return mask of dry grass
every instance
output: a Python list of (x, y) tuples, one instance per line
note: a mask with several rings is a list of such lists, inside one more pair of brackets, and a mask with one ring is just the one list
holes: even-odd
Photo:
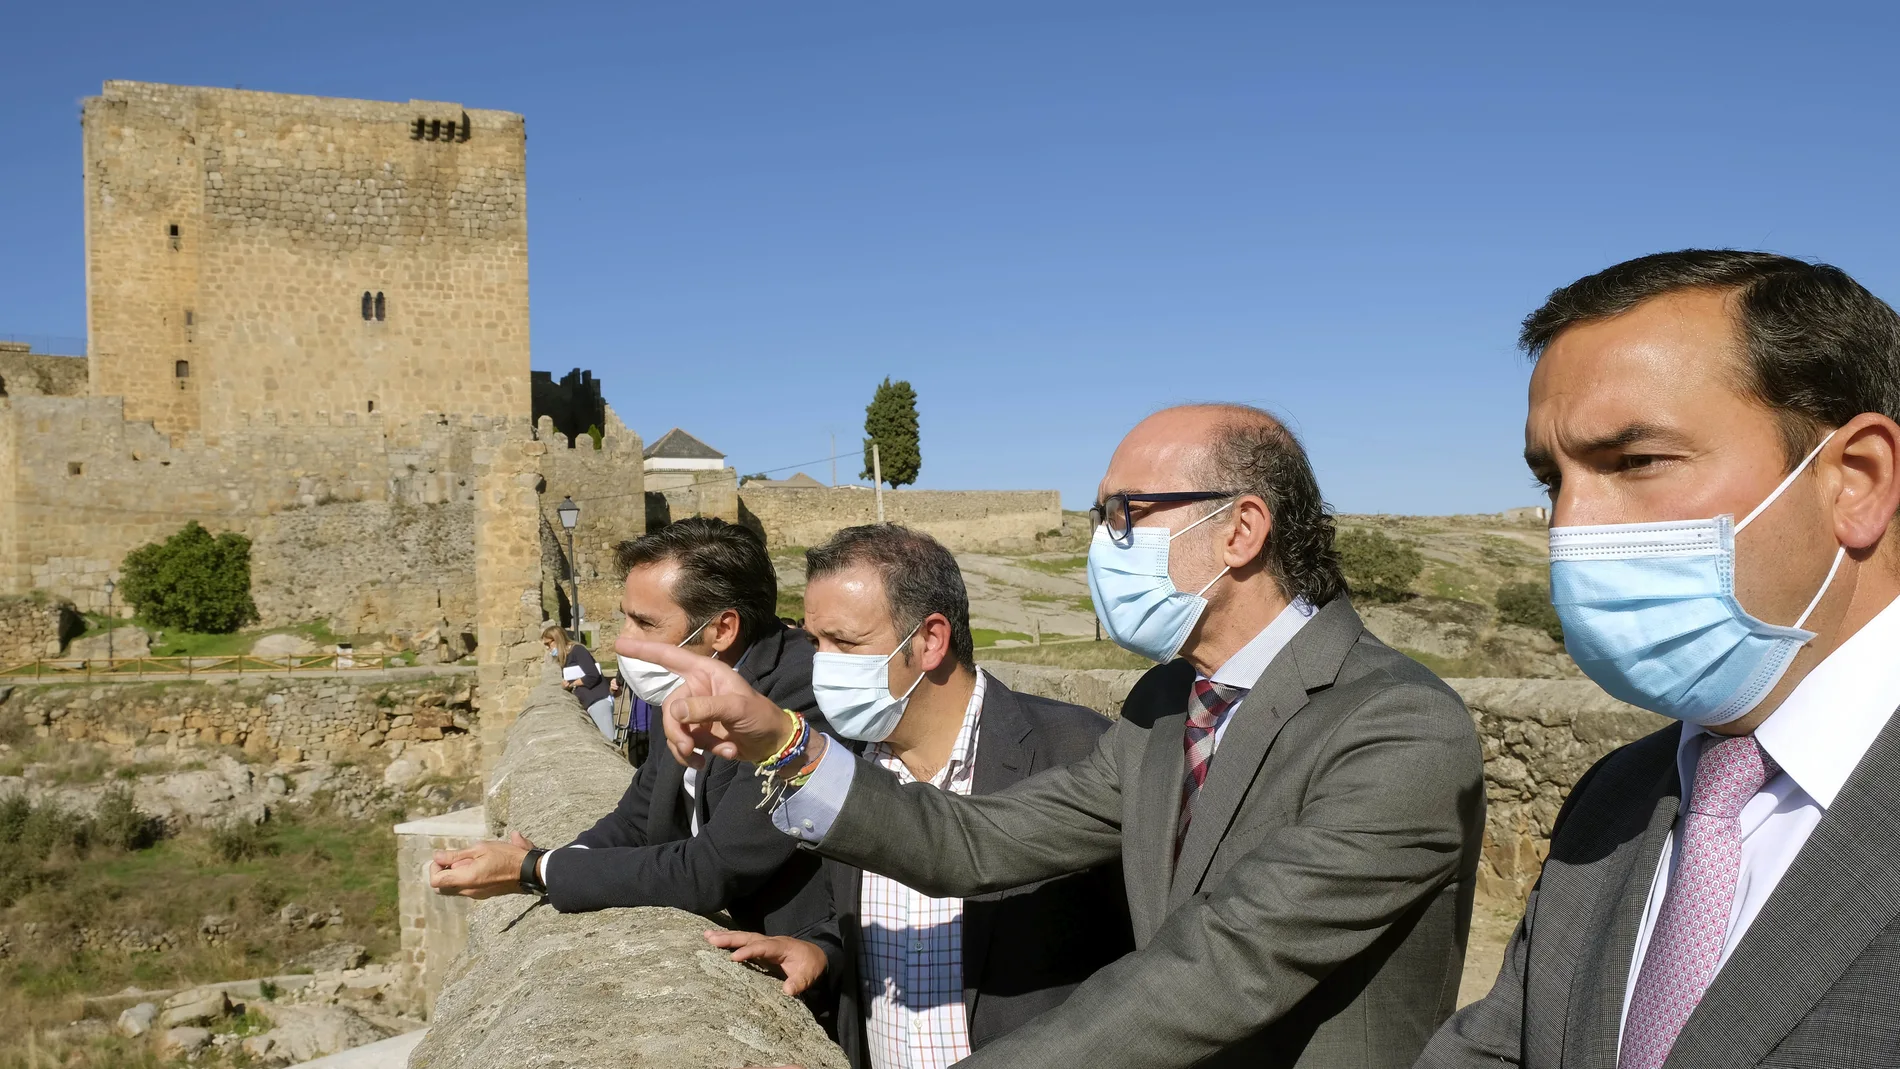
[(1145, 669), (1153, 667), (1153, 662), (1124, 650), (1109, 641), (1097, 641), (1051, 643), (978, 649), (978, 660), (993, 660), (1076, 669)]

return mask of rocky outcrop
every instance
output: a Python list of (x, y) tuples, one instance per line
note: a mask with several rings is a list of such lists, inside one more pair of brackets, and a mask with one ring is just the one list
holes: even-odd
[(979, 666), (1011, 689), (1084, 706), (1118, 719), (1123, 701), (1136, 681), (1144, 674), (1144, 670), (1072, 669), (997, 661), (983, 661)]
[[(469, 914), (469, 940), (437, 1000), (428, 1033), (410, 1057), (411, 1069), (470, 1069), (515, 1065), (582, 1068), (703, 1069), (792, 1063), (815, 1069), (843, 1069), (844, 1060), (801, 1004), (780, 994), (778, 981), (732, 962), (704, 942), (707, 920), (671, 909), (621, 909), (566, 916), (526, 896), (505, 896), (476, 904)], [(631, 769), (602, 739), (570, 694), (546, 682), (533, 691), (492, 774), (485, 810), (492, 829), (514, 828), (537, 843), (564, 843), (614, 806), (631, 779)]]

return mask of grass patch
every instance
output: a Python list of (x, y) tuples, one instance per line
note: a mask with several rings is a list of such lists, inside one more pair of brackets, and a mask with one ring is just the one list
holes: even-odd
[[(144, 1043), (109, 1044), (99, 1037), (68, 1044), (47, 1032), (77, 1016), (77, 996), (118, 990), (131, 983), (151, 989), (270, 974), (329, 941), (364, 944), (375, 959), (387, 959), (397, 948), (395, 837), (385, 825), (294, 814), (252, 830), (255, 840), (233, 860), (219, 844), (217, 831), (193, 830), (142, 849), (123, 850), (94, 846), (84, 854), (56, 843), (45, 863), (55, 877), (30, 888), (0, 914), (0, 921), (18, 933), (22, 922), (38, 921), (57, 932), (83, 927), (174, 933), (177, 948), (166, 952), (72, 951), (70, 941), (15, 939), (11, 955), (0, 959), (0, 1069), (27, 1065), (26, 1043), (36, 1042), (38, 1065), (117, 1066), (157, 1065), (138, 1054), (151, 1049)], [(341, 907), (342, 925), (291, 933), (275, 922), (276, 911), (294, 901), (318, 913)], [(221, 914), (237, 922), (237, 935), (215, 947), (196, 938), (205, 914)], [(14, 864), (25, 853), (18, 846), (6, 848)]]
[(1020, 596), (1020, 600), (1026, 602), (1043, 603), (1070, 604), (1073, 599), (1067, 596), (1048, 594), (1036, 591), (1024, 591)]
[(1032, 637), (1026, 633), (1011, 631), (1002, 631), (985, 628), (971, 628), (974, 646), (979, 650), (995, 646), (998, 641), (1005, 640), (1013, 640), (1028, 643)]
[(1017, 565), (1035, 571), (1055, 576), (1069, 577), (1086, 570), (1087, 556), (1071, 556), (1052, 559), (1019, 558), (1014, 561)]
[(1106, 640), (997, 648), (980, 651), (984, 659), (1076, 669), (1145, 669), (1153, 667), (1153, 662), (1125, 650)]
[(796, 620), (804, 618), (804, 589), (788, 590), (782, 587), (777, 591), (776, 615), (782, 618)]

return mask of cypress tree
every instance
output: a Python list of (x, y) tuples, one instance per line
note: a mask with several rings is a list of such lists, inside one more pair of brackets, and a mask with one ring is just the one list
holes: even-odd
[(876, 390), (866, 412), (862, 478), (873, 478), (872, 443), (876, 443), (884, 482), (893, 488), (916, 483), (921, 467), (916, 393), (907, 381), (892, 382), (887, 376)]

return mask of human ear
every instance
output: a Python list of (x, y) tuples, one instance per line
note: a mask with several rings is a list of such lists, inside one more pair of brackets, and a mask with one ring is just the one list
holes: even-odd
[(946, 616), (939, 613), (934, 613), (926, 618), (919, 634), (924, 639), (920, 668), (924, 675), (932, 672), (949, 659), (951, 643), (951, 628)]
[(1834, 532), (1840, 544), (1851, 552), (1875, 549), (1895, 526), (1896, 512), (1900, 512), (1900, 426), (1891, 419), (1875, 413), (1864, 413), (1847, 422), (1837, 433), (1838, 460), (1832, 465), (1839, 485), (1832, 500)]
[(708, 625), (709, 645), (715, 653), (722, 653), (734, 647), (739, 639), (741, 628), (741, 620), (736, 610), (725, 609)]
[(1229, 568), (1241, 568), (1257, 560), (1268, 542), (1273, 524), (1273, 518), (1263, 498), (1254, 494), (1245, 494), (1236, 499), (1232, 510), (1233, 516), (1222, 550), (1221, 564)]

